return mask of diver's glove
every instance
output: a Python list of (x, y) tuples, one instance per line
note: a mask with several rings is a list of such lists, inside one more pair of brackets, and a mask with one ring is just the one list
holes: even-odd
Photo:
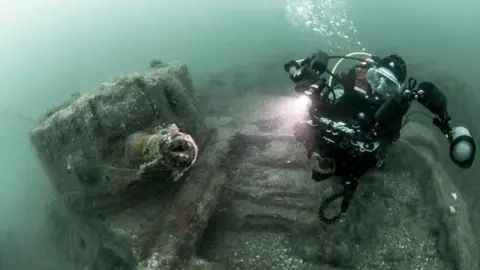
[(452, 128), (448, 136), (450, 143), (450, 156), (453, 162), (459, 167), (463, 169), (469, 168), (473, 163), (475, 158), (476, 152), (476, 146), (475, 141), (467, 128), (460, 126)]

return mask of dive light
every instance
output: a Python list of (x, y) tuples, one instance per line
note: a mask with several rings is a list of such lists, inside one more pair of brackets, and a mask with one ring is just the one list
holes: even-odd
[(308, 114), (313, 104), (313, 102), (312, 97), (313, 93), (311, 90), (307, 90), (298, 96), (295, 102), (295, 113), (298, 115), (303, 115)]
[(459, 167), (463, 169), (468, 169), (473, 163), (475, 157), (476, 151), (476, 146), (475, 142), (468, 129), (464, 127), (459, 126), (452, 129), (449, 136), (450, 142), (450, 156), (452, 161)]

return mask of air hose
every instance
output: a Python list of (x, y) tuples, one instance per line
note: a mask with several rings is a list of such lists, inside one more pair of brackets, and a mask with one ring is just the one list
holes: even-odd
[[(331, 72), (334, 75), (338, 67), (343, 61), (344, 60), (349, 58), (347, 57), (361, 56), (370, 57), (368, 58), (372, 57), (372, 55), (368, 53), (364, 52), (353, 52), (346, 55), (344, 56), (347, 58), (340, 58), (333, 68)], [(328, 86), (331, 87), (332, 87), (333, 77), (334, 76), (330, 76), (328, 82)]]
[(345, 191), (341, 191), (341, 192), (336, 193), (325, 199), (322, 203), (318, 211), (318, 215), (321, 222), (326, 225), (331, 225), (337, 223), (341, 218), (341, 216), (345, 213), (341, 210), (340, 213), (330, 218), (326, 217), (325, 212), (326, 208), (333, 202), (338, 199), (345, 196)]
[[(358, 186), (358, 177), (354, 177), (350, 178), (344, 178), (343, 189), (342, 191), (334, 194), (324, 200), (321, 205), (319, 209), (319, 218), (322, 223), (329, 225), (333, 224), (339, 221), (342, 216), (346, 212), (355, 193)], [(344, 197), (341, 204), (340, 213), (330, 218), (325, 217), (325, 209), (334, 201), (342, 197)]]

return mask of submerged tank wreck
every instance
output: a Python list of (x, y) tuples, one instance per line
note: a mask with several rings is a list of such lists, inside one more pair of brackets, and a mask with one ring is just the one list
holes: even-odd
[[(477, 250), (465, 203), (439, 163), (435, 136), (418, 123), (410, 123), (404, 128), (400, 142), (392, 149), (391, 160), (383, 169), (370, 172), (362, 182), (359, 192), (343, 220), (331, 227), (318, 221), (317, 212), (320, 200), (330, 194), (335, 183), (315, 183), (309, 179), (308, 161), (302, 148), (292, 137), (290, 122), (268, 111), (280, 99), (271, 95), (248, 95), (222, 100), (222, 105), (228, 104), (230, 110), (216, 111), (214, 115), (205, 114), (200, 106), (187, 66), (177, 62), (165, 64), (152, 60), (151, 69), (114, 78), (88, 93), (76, 96), (47, 113), (30, 132), (31, 140), (40, 161), (58, 195), (48, 207), (50, 237), (53, 247), (66, 269), (259, 269), (478, 269)], [(217, 83), (230, 79), (229, 74), (223, 74), (209, 86), (209, 92), (224, 93), (228, 83)], [(243, 84), (242, 89), (266, 88), (265, 83), (259, 86), (257, 77), (251, 85)]]

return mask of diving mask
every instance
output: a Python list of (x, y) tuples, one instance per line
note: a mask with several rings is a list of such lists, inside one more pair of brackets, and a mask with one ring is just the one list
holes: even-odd
[(366, 78), (373, 91), (378, 94), (382, 96), (389, 96), (393, 95), (397, 93), (398, 94), (402, 92), (403, 88), (402, 84), (400, 83), (392, 72), (386, 68), (373, 66), (375, 67), (369, 68), (366, 74)]

